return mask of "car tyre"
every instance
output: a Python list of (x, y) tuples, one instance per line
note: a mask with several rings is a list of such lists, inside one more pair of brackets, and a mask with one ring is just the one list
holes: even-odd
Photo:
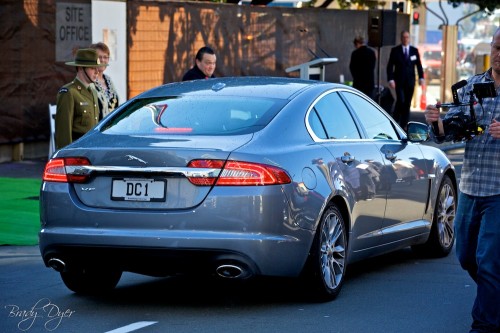
[(346, 258), (347, 248), (347, 235), (343, 217), (339, 209), (335, 205), (331, 205), (325, 211), (321, 218), (311, 250), (308, 265), (306, 269), (306, 276), (310, 281), (308, 285), (312, 292), (312, 296), (318, 301), (331, 301), (337, 297), (343, 284), (345, 278), (347, 262)]
[(110, 291), (115, 288), (121, 278), (122, 272), (118, 270), (91, 268), (80, 268), (62, 272), (60, 274), (62, 279), (67, 288), (78, 294), (97, 294)]
[(457, 206), (457, 192), (455, 187), (449, 176), (444, 176), (444, 177), (440, 186), (436, 202), (432, 226), (429, 237), (426, 243), (419, 245), (412, 246), (412, 250), (418, 254), (430, 257), (442, 257), (446, 256), (451, 252), (455, 239), (454, 222)]

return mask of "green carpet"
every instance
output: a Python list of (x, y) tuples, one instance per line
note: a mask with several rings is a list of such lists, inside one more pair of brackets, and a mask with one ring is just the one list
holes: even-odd
[(41, 183), (41, 179), (11, 178), (0, 178), (0, 245), (34, 245), (38, 244), (38, 232), (40, 228), (39, 215), (39, 195)]

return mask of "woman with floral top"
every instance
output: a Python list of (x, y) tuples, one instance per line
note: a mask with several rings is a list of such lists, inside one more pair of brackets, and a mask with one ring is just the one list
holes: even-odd
[(100, 119), (104, 118), (116, 108), (118, 107), (119, 103), (118, 95), (110, 77), (104, 73), (109, 63), (110, 57), (110, 50), (106, 44), (102, 42), (93, 44), (89, 47), (95, 49), (98, 55), (99, 59), (101, 63), (105, 64), (105, 66), (99, 67), (99, 72), (97, 80), (95, 82), (95, 87), (98, 93), (99, 100), (100, 114)]

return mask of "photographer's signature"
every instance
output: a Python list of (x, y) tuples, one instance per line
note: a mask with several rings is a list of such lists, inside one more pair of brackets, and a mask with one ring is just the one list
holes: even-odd
[(45, 329), (49, 331), (53, 331), (59, 327), (63, 319), (69, 318), (76, 312), (69, 309), (64, 310), (55, 304), (53, 304), (47, 297), (39, 300), (30, 308), (26, 309), (22, 309), (17, 305), (8, 305), (4, 306), (8, 313), (8, 318), (19, 319), (17, 326), (21, 331), (28, 331), (37, 322), (42, 322)]

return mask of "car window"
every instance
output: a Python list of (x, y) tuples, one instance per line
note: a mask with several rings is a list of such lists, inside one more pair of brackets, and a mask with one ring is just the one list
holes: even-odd
[(345, 91), (341, 93), (346, 99), (360, 120), (367, 134), (367, 137), (371, 139), (391, 139), (398, 140), (398, 135), (389, 118), (381, 112), (372, 104), (364, 98), (356, 94)]
[(344, 102), (342, 101), (337, 93), (331, 93), (324, 96), (319, 100), (315, 104), (309, 113), (308, 120), (310, 127), (317, 137), (321, 139), (359, 139), (360, 135), (353, 119)]
[(124, 109), (110, 120), (103, 129), (104, 134), (147, 134), (156, 133), (204, 135), (232, 135), (252, 133), (261, 129), (266, 126), (285, 104), (285, 100), (265, 98), (247, 98), (231, 96), (214, 97), (196, 96), (180, 96), (182, 97), (159, 98), (141, 101), (131, 105)]

